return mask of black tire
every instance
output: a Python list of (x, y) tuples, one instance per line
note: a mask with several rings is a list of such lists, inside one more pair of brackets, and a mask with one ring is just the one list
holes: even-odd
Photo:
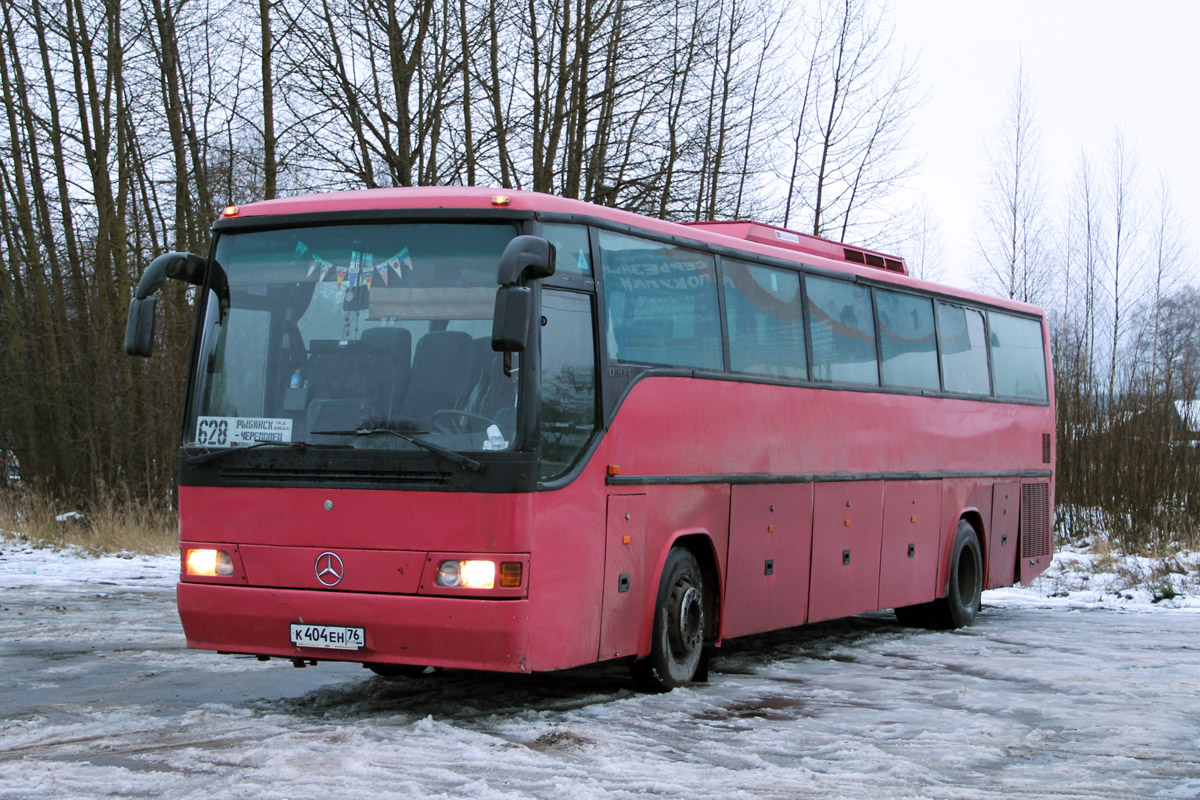
[(364, 663), (364, 666), (379, 676), (386, 678), (408, 678), (412, 679), (421, 678), (431, 673), (434, 669), (421, 665), (396, 664), (380, 663)]
[(965, 520), (960, 520), (951, 552), (949, 585), (947, 596), (928, 603), (893, 609), (898, 621), (903, 625), (947, 630), (968, 626), (973, 624), (981, 606), (981, 594), (984, 581), (983, 560), (978, 538), (973, 527)]
[(894, 608), (894, 612), (898, 622), (905, 627), (929, 628), (936, 628), (935, 619), (934, 602), (920, 604)]
[(979, 540), (973, 527), (965, 520), (960, 520), (951, 556), (949, 589), (947, 596), (941, 600), (944, 605), (949, 628), (967, 627), (973, 623), (981, 607), (981, 595), (984, 582), (983, 561)]
[(650, 654), (647, 658), (635, 661), (629, 666), (637, 688), (644, 691), (663, 692), (688, 684), (695, 678), (704, 656), (704, 641), (709, 618), (701, 569), (694, 555), (687, 549), (679, 547), (671, 551), (665, 564), (656, 603)]

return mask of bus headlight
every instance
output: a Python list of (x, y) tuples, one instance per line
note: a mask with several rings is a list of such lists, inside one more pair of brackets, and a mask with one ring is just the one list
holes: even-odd
[(491, 589), (495, 586), (496, 565), (494, 561), (480, 560), (447, 560), (440, 564), (435, 581), (437, 585), (443, 587), (477, 589)]
[[(432, 552), (427, 554), (420, 581), (418, 594), (446, 597), (473, 598), (484, 600), (505, 600), (526, 598), (529, 581), (529, 553), (462, 552)], [(239, 553), (232, 551), (235, 559)]]
[(189, 575), (217, 577), (229, 577), (234, 573), (233, 564), (230, 554), (224, 550), (208, 549), (187, 549), (185, 556), (185, 572)]

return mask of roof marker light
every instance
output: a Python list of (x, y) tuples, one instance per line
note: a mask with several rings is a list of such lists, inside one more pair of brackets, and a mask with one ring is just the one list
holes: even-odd
[(228, 217), (236, 216), (240, 210), (238, 206), (234, 205), (231, 205), (224, 208), (223, 212), (223, 216)]
[(511, 197), (507, 195), (493, 195), (491, 199), (491, 203), (496, 206), (507, 206), (511, 204)]

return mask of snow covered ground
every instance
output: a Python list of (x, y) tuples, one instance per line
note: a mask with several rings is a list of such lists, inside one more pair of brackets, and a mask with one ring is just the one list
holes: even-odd
[(620, 665), (607, 665), (532, 677), (447, 672), (417, 680), (385, 680), (351, 664), (306, 668), (185, 650), (174, 607), (175, 557), (85, 558), (0, 540), (0, 798), (196, 797), (678, 798), (843, 797), (864, 798), (1200, 798), (1200, 559), (1182, 555), (1173, 563), (1124, 561), (1094, 575), (1094, 555), (1061, 553), (1050, 573), (1030, 588), (988, 592), (976, 626), (950, 633), (903, 629), (886, 612), (728, 642), (707, 684), (656, 696), (634, 694)]

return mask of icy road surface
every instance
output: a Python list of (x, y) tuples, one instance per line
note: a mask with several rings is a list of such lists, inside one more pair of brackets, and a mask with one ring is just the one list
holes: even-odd
[(1200, 614), (1193, 609), (1120, 610), (1017, 591), (990, 593), (976, 627), (952, 633), (905, 630), (883, 613), (728, 643), (708, 684), (653, 697), (631, 693), (623, 667), (603, 665), (556, 675), (530, 677), (448, 673), (417, 680), (385, 680), (351, 664), (306, 668), (185, 650), (174, 607), (175, 558), (85, 559), (0, 542), (0, 798), (164, 797), (169, 798), (635, 798), (1200, 798)]

